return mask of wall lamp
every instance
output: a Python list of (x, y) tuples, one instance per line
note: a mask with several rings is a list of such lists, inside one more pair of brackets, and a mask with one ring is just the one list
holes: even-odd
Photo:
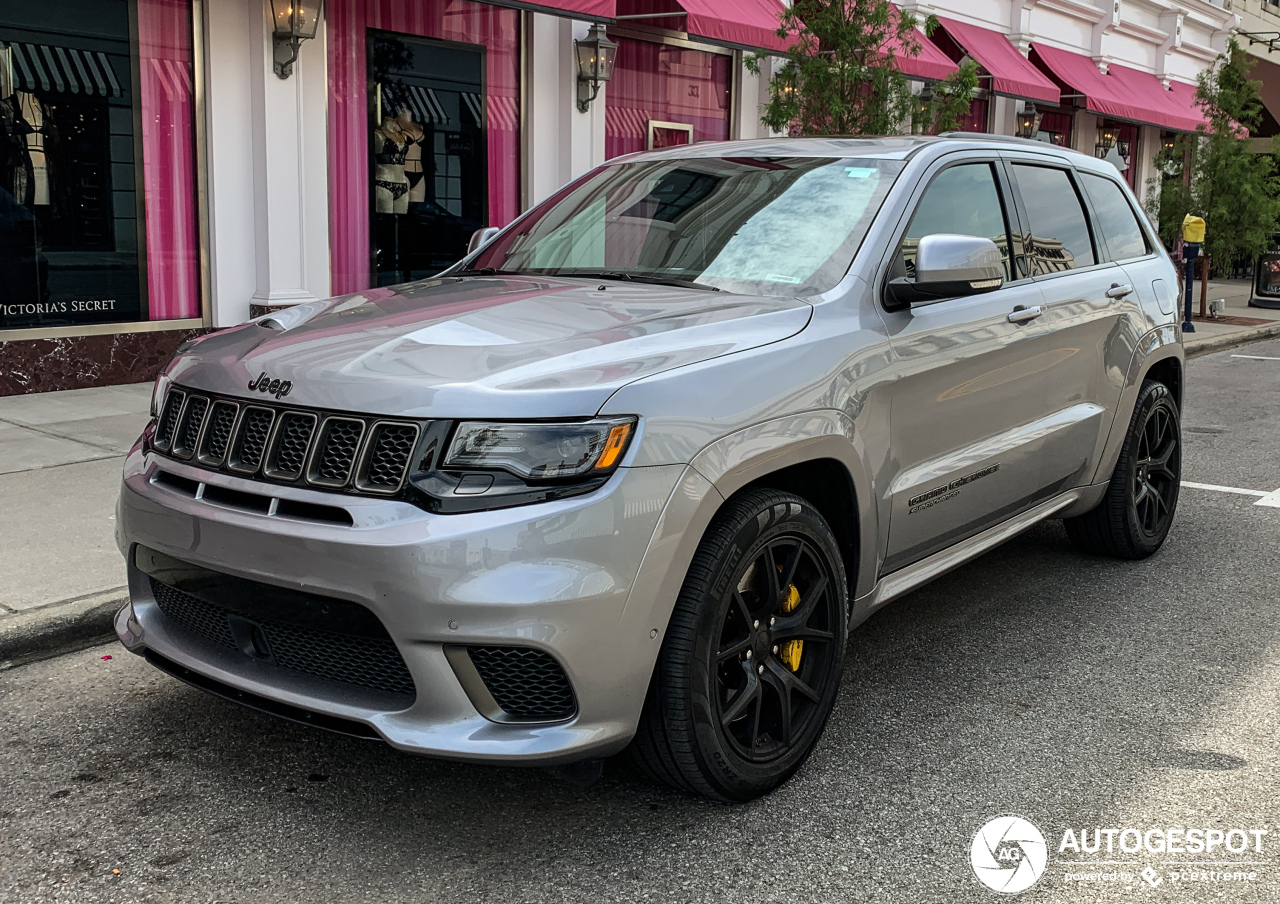
[(609, 82), (612, 76), (618, 45), (607, 37), (603, 26), (595, 22), (584, 40), (574, 42), (574, 46), (578, 68), (577, 95), (577, 105), (580, 112), (587, 112), (591, 103), (597, 96), (601, 84)]
[(291, 75), (293, 64), (298, 58), (299, 50), (303, 41), (313, 39), (317, 31), (323, 0), (271, 0), (273, 19), (273, 47), (274, 71), (279, 78), (286, 79)]
[(1033, 103), (1027, 102), (1022, 113), (1017, 117), (1017, 124), (1016, 137), (1032, 139), (1036, 137), (1043, 117), (1042, 113), (1038, 111)]
[(1114, 147), (1117, 139), (1117, 134), (1116, 130), (1110, 127), (1105, 127), (1099, 130), (1095, 151), (1096, 156), (1102, 158)]

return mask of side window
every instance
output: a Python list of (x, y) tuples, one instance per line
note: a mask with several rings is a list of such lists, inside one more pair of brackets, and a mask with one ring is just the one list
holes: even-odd
[(1093, 265), (1096, 260), (1084, 210), (1068, 173), (1064, 170), (1050, 167), (1015, 163), (1013, 168), (1022, 199), (1027, 209), (1032, 235), (1031, 259), (1033, 275), (1040, 275)]
[(934, 234), (958, 234), (990, 238), (1000, 250), (1004, 263), (1006, 280), (1010, 279), (1009, 238), (1004, 208), (992, 166), (989, 162), (952, 166), (938, 174), (928, 186), (913, 216), (891, 270), (891, 278), (905, 276), (914, 279), (916, 249), (921, 238)]
[(1092, 204), (1112, 259), (1119, 260), (1143, 256), (1150, 251), (1146, 238), (1121, 187), (1111, 180), (1094, 174), (1081, 173), (1080, 180)]

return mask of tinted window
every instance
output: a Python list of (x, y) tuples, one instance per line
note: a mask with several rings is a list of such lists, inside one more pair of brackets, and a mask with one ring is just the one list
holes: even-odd
[(892, 275), (914, 278), (916, 249), (921, 238), (934, 234), (956, 234), (989, 238), (999, 247), (1005, 266), (1005, 280), (1009, 279), (1009, 246), (1005, 215), (992, 166), (986, 163), (957, 165), (944, 170), (933, 179), (921, 200), (905, 236)]
[(1092, 204), (1112, 259), (1119, 260), (1142, 256), (1149, 251), (1144, 235), (1122, 190), (1116, 183), (1104, 177), (1088, 174), (1081, 174), (1081, 182)]
[(1026, 206), (1032, 234), (1031, 258), (1034, 276), (1088, 266), (1096, 262), (1086, 219), (1080, 200), (1066, 171), (1048, 167), (1014, 164), (1014, 169), (1022, 199)]

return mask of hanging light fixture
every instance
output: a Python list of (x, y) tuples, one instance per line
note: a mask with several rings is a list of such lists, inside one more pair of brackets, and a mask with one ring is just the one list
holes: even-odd
[(273, 48), (274, 70), (279, 78), (286, 79), (291, 75), (293, 64), (297, 60), (301, 43), (316, 36), (323, 0), (270, 0), (273, 17)]
[(1095, 147), (1095, 153), (1097, 157), (1102, 158), (1114, 147), (1117, 139), (1117, 131), (1112, 127), (1106, 126), (1101, 128), (1098, 133), (1098, 140)]
[(935, 96), (931, 83), (925, 82), (916, 98), (916, 109), (913, 118), (913, 128), (920, 133), (924, 133), (930, 125), (930, 115)]
[(604, 27), (598, 23), (594, 23), (585, 39), (574, 42), (574, 46), (578, 69), (577, 104), (579, 111), (585, 113), (598, 94), (600, 85), (611, 80), (618, 45), (607, 37)]
[(1032, 102), (1027, 102), (1024, 107), (1024, 111), (1018, 116), (1016, 136), (1023, 138), (1034, 138), (1038, 134), (1043, 115)]

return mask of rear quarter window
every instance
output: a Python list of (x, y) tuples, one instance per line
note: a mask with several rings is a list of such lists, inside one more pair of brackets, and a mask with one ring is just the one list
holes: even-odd
[(1111, 259), (1120, 260), (1144, 256), (1151, 250), (1131, 206), (1119, 185), (1105, 177), (1087, 173), (1080, 173), (1081, 182), (1092, 204)]

